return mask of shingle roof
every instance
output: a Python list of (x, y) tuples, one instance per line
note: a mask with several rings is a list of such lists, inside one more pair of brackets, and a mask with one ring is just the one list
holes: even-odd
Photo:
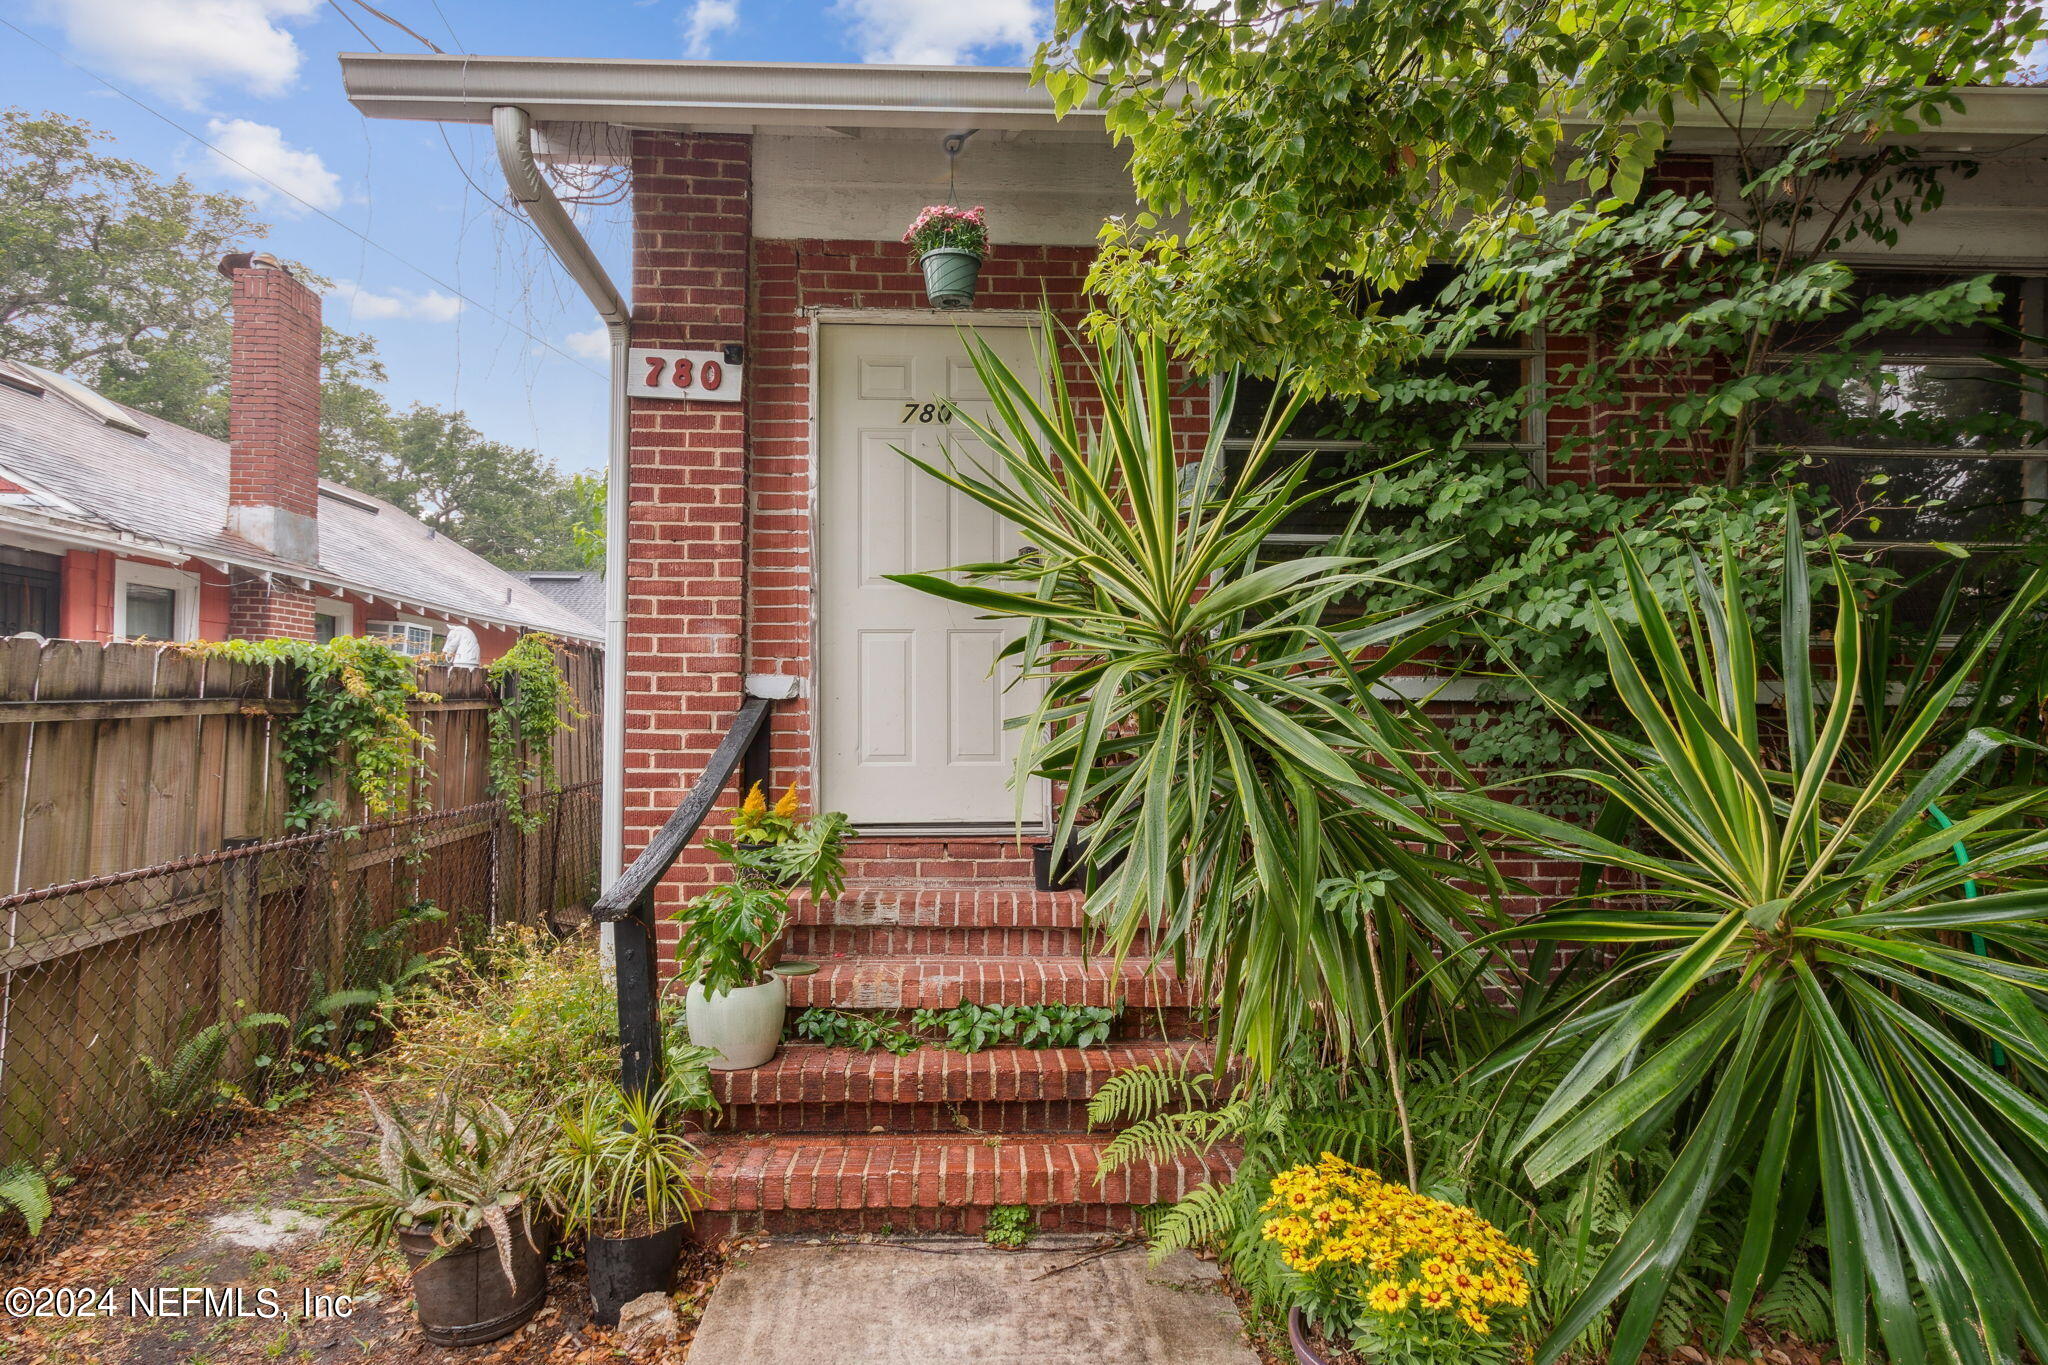
[(605, 581), (602, 572), (524, 571), (519, 575), (535, 589), (571, 611), (592, 625), (602, 628), (605, 617)]
[(319, 563), (313, 567), (278, 558), (225, 531), (229, 464), (227, 443), (123, 407), (119, 410), (146, 434), (118, 430), (56, 392), (36, 393), (0, 383), (0, 469), (31, 488), (29, 493), (0, 500), (0, 525), (130, 541), (140, 550), (182, 550), (189, 556), (300, 577), (486, 623), (546, 631), (583, 640), (600, 639), (602, 631), (515, 574), (496, 567), (388, 502), (322, 479), (319, 513)]

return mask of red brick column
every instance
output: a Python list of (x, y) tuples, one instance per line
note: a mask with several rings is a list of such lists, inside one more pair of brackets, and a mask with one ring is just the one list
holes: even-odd
[(266, 257), (230, 257), (224, 267), (233, 283), (233, 320), (229, 417), (230, 463), (227, 530), (285, 560), (317, 564), (318, 469), (321, 398), (321, 298)]
[[(635, 399), (630, 405), (626, 674), (624, 855), (631, 860), (696, 779), (743, 699), (747, 404)], [(634, 136), (634, 345), (710, 349), (746, 341), (752, 140), (744, 136), (639, 133)], [(662, 913), (671, 911), (704, 882), (709, 856), (694, 848), (679, 864), (657, 900)]]

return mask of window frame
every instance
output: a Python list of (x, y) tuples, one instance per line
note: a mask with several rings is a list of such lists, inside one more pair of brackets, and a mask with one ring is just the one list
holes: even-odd
[(112, 639), (140, 638), (129, 632), (127, 618), (127, 592), (132, 585), (169, 589), (173, 591), (174, 640), (185, 641), (197, 639), (201, 580), (197, 573), (162, 565), (126, 559), (116, 559), (112, 580)]
[[(1548, 386), (1546, 335), (1538, 332), (1525, 347), (1471, 346), (1454, 352), (1432, 351), (1425, 353), (1424, 359), (1510, 359), (1526, 365), (1524, 386), (1532, 397), (1524, 416), (1523, 440), (1511, 442), (1473, 442), (1466, 449), (1494, 452), (1519, 452), (1527, 462), (1532, 486), (1546, 486), (1549, 478), (1548, 437), (1545, 407), (1540, 398)], [(1352, 451), (1364, 448), (1365, 441), (1287, 437), (1275, 442), (1272, 450), (1282, 454), (1303, 454), (1320, 451)], [(1275, 530), (1262, 543), (1277, 547), (1311, 549), (1330, 542), (1332, 534)], [(1225, 376), (1211, 375), (1209, 397), (1212, 426), (1218, 412)], [(1249, 449), (1250, 440), (1225, 436), (1223, 450)]]
[[(2048, 384), (2022, 388), (2020, 418), (2042, 433), (2035, 445), (1978, 450), (1938, 446), (1881, 447), (1834, 445), (1769, 445), (1753, 441), (1742, 457), (1750, 464), (1788, 452), (1821, 459), (1901, 459), (1930, 458), (1988, 461), (2014, 460), (2022, 462), (2022, 501), (2028, 515), (2048, 510)], [(1873, 264), (1851, 261), (1861, 277), (1881, 279), (1885, 274), (1946, 274), (1958, 279), (1988, 273), (2022, 281), (2019, 358), (2048, 363), (2048, 347), (2034, 339), (2048, 321), (2048, 266), (1987, 266), (1982, 268), (1927, 262)], [(1909, 351), (1878, 351), (1883, 365), (1936, 365), (1977, 371), (1995, 378), (2009, 373), (1978, 353), (1932, 353)], [(1938, 552), (1939, 541), (1852, 536), (1848, 544), (1858, 553), (1897, 550)], [(2016, 540), (1973, 540), (1950, 542), (1996, 550), (2017, 547)], [(1769, 352), (1765, 361), (1802, 354), (1789, 349)]]
[(316, 637), (317, 633), (317, 617), (321, 615), (332, 616), (336, 621), (335, 639), (355, 635), (355, 607), (342, 599), (316, 599), (313, 610), (316, 617)]

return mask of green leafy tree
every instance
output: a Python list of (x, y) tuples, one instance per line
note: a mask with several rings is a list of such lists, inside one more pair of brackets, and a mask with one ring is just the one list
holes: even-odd
[(570, 486), (578, 508), (577, 517), (571, 527), (572, 540), (583, 567), (595, 570), (604, 568), (606, 556), (606, 516), (608, 485), (604, 475), (580, 474), (571, 475)]
[(142, 164), (102, 152), (109, 135), (74, 117), (0, 109), (0, 354), (73, 375), (95, 386), (112, 377), (135, 381), (157, 363), (170, 369), (157, 389), (168, 395), (200, 374), (192, 357), (212, 352), (204, 337), (224, 327), (228, 289), (215, 267), (222, 254), (261, 237), (266, 230), (248, 202), (232, 195), (201, 192), (182, 176), (167, 181)]
[[(1814, 151), (1807, 133), (1910, 138), (1963, 106), (1958, 88), (2007, 80), (2043, 30), (2039, 13), (2013, 0), (1857, 0), (1821, 7), (1683, 0), (1648, 7), (1602, 0), (1395, 0), (1363, 6), (1284, 0), (1061, 0), (1037, 68), (1063, 109), (1091, 96), (1106, 110), (1110, 132), (1130, 141), (1133, 182), (1148, 211), (1108, 225), (1092, 282), (1117, 314), (1193, 354), (1266, 372), (1297, 363), (1311, 382), (1347, 392), (1364, 390), (1388, 358), (1411, 351), (1412, 334), (1371, 306), (1371, 295), (1417, 280), (1431, 262), (1480, 260), (1536, 228), (1538, 215), (1635, 200), (1683, 112), (1701, 107), (1755, 155), (1748, 179)], [(1792, 127), (1761, 127), (1744, 109), (1774, 103), (1796, 109)]]
[[(324, 465), (330, 477), (394, 503), (501, 567), (572, 570), (583, 563), (571, 535), (582, 511), (570, 481), (545, 456), (484, 437), (463, 413), (416, 403), (401, 413), (387, 413), (358, 429), (367, 439), (328, 446)], [(364, 413), (374, 418), (374, 407), (365, 404)]]

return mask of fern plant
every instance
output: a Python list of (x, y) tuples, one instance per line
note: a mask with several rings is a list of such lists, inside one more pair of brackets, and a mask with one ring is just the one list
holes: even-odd
[(175, 1120), (188, 1119), (208, 1111), (230, 1099), (234, 1092), (222, 1084), (220, 1073), (231, 1045), (239, 1035), (273, 1027), (289, 1028), (291, 1021), (281, 1014), (256, 1012), (236, 1020), (219, 1020), (195, 1031), (163, 1063), (147, 1053), (136, 1058), (145, 1075), (152, 1107), (161, 1114)]
[(12, 1209), (24, 1219), (31, 1237), (38, 1236), (53, 1207), (48, 1179), (43, 1170), (30, 1162), (18, 1161), (0, 1167), (0, 1210)]

